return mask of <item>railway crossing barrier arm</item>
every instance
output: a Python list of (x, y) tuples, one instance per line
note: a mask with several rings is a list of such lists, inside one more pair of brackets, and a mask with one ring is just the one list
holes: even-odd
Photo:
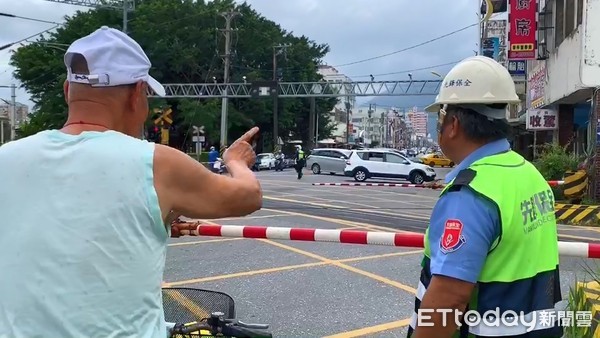
[[(208, 225), (197, 222), (182, 222), (177, 220), (171, 224), (172, 232), (181, 235), (263, 239), (299, 241), (328, 242), (335, 243), (369, 245), (375, 245), (420, 248), (424, 248), (424, 234), (415, 233), (378, 232), (370, 231), (322, 229), (253, 226), (221, 225)], [(580, 242), (566, 242), (558, 241), (559, 254), (565, 256), (600, 259), (600, 244)]]

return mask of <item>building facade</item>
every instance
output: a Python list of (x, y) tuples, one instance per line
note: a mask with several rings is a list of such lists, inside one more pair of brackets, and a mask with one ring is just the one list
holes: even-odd
[(425, 112), (421, 112), (417, 111), (416, 106), (413, 110), (406, 113), (407, 119), (412, 125), (412, 129), (414, 130), (414, 135), (418, 138), (426, 138), (428, 131), (428, 114)]
[[(527, 89), (525, 125), (535, 133), (533, 143), (539, 145), (549, 142), (556, 142), (579, 154), (587, 153), (594, 149), (600, 155), (600, 129), (597, 122), (600, 117), (598, 88), (600, 87), (600, 55), (596, 52), (600, 46), (600, 0), (538, 0), (538, 60), (527, 61)], [(596, 154), (594, 166), (596, 171), (590, 195), (600, 199), (600, 157)], [(544, 109), (545, 116), (534, 115), (531, 111)]]
[(323, 78), (326, 82), (340, 83), (339, 87), (340, 98), (339, 96), (338, 102), (334, 107), (328, 117), (331, 122), (335, 124), (334, 132), (332, 136), (336, 142), (345, 143), (348, 137), (350, 143), (354, 142), (353, 136), (352, 132), (353, 128), (351, 123), (347, 123), (348, 120), (352, 120), (353, 111), (356, 105), (356, 98), (353, 92), (353, 86), (349, 83), (353, 80), (341, 73), (334, 67), (326, 65), (320, 65), (317, 71)]
[[(2, 100), (0, 100), (0, 145), (10, 140), (11, 125), (10, 124), (10, 112), (13, 107)], [(15, 124), (15, 128), (18, 128), (24, 122), (28, 121), (29, 108), (27, 105), (17, 102), (16, 105)]]

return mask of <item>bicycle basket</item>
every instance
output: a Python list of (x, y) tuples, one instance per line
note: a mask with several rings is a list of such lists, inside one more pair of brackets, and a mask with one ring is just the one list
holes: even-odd
[(162, 290), (165, 319), (167, 322), (178, 323), (187, 323), (197, 321), (209, 317), (212, 312), (220, 312), (224, 313), (224, 317), (230, 319), (235, 318), (235, 304), (233, 298), (225, 293), (210, 290), (187, 288), (163, 288)]

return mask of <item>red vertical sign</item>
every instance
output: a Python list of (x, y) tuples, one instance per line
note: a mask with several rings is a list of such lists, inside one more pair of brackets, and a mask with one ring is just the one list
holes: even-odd
[(538, 18), (537, 14), (538, 0), (509, 0), (508, 12), (509, 24), (508, 45), (509, 43), (508, 60), (521, 60), (536, 59)]

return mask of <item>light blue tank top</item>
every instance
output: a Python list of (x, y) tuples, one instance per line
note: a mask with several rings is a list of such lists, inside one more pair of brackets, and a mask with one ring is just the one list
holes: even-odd
[(164, 225), (153, 183), (153, 164), (154, 144), (114, 132), (85, 132), (80, 135), (68, 135), (52, 129), (27, 138), (8, 143), (0, 147), (0, 338), (43, 337), (55, 338), (84, 337), (110, 337), (163, 338), (167, 335), (162, 305), (161, 286), (170, 229)]

